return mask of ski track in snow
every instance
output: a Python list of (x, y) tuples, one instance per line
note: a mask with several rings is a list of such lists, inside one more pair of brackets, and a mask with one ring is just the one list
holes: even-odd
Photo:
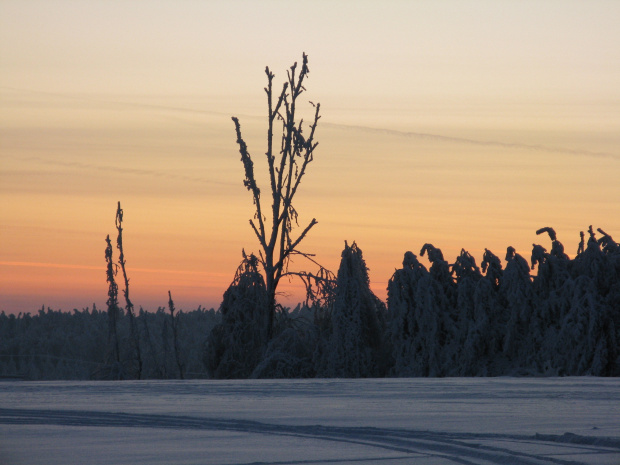
[[(515, 464), (522, 465), (565, 464), (577, 464), (570, 457), (576, 455), (601, 455), (612, 459), (620, 455), (620, 438), (587, 437), (573, 434), (555, 435), (519, 435), (509, 434), (455, 433), (388, 428), (310, 425), (291, 425), (273, 424), (250, 420), (182, 416), (172, 415), (71, 410), (58, 410), (11, 408), (0, 408), (0, 424), (11, 425), (51, 425), (67, 427), (109, 427), (231, 431), (244, 433), (294, 437), (359, 445), (403, 453), (401, 457), (390, 456), (380, 460), (388, 462), (395, 460), (425, 456), (440, 459), (442, 463), (473, 464)], [(281, 464), (301, 464), (342, 462), (342, 460), (297, 460), (281, 462), (269, 462)], [(541, 453), (526, 452), (531, 444), (539, 451), (549, 448), (549, 452)], [(378, 461), (376, 457), (372, 459), (355, 459), (351, 461)], [(251, 462), (256, 465), (268, 462)]]

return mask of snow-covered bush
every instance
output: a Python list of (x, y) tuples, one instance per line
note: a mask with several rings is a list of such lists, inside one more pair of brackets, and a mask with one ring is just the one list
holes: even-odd
[(310, 378), (315, 376), (313, 357), (314, 349), (317, 342), (317, 335), (308, 321), (303, 328), (298, 325), (291, 325), (279, 333), (269, 344), (261, 361), (252, 373), (251, 378), (268, 378), (272, 379), (285, 378)]

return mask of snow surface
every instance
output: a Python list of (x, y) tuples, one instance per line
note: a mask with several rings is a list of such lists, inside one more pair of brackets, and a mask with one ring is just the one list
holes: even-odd
[(491, 378), (320, 380), (164, 381), (94, 382), (0, 382), (0, 465), (30, 464), (361, 464), (365, 463), (406, 464), (620, 464), (620, 378), (577, 377), (573, 378)]

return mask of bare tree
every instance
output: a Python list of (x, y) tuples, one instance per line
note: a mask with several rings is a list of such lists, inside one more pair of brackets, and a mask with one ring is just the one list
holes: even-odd
[(173, 300), (171, 295), (171, 291), (169, 289), (168, 293), (169, 299), (168, 304), (168, 308), (170, 313), (173, 336), (174, 355), (180, 379), (184, 379), (184, 372), (182, 363), (180, 361), (179, 347), (178, 340), (178, 328), (179, 314), (175, 315), (175, 308)]
[(115, 278), (117, 271), (116, 265), (113, 261), (113, 249), (109, 234), (106, 238), (105, 260), (106, 258), (106, 279), (109, 284), (107, 304), (108, 310), (108, 318), (109, 326), (108, 337), (109, 343), (112, 346), (106, 363), (110, 363), (110, 358), (112, 359), (116, 372), (114, 376), (122, 380), (122, 372), (120, 360), (120, 348), (118, 330), (118, 320), (120, 316), (120, 310), (118, 300), (118, 286)]
[[(267, 66), (265, 70), (268, 82), (265, 91), (267, 95), (268, 113), (267, 150), (265, 154), (268, 167), (272, 205), (270, 215), (263, 207), (260, 189), (257, 184), (254, 172), (254, 162), (242, 137), (239, 119), (232, 117), (235, 125), (238, 145), (245, 171), (244, 185), (251, 192), (256, 211), (250, 224), (257, 237), (261, 247), (259, 259), (264, 270), (267, 293), (268, 321), (268, 338), (272, 336), (276, 306), (276, 290), (281, 279), (286, 273), (291, 255), (298, 254), (309, 257), (298, 250), (298, 246), (317, 221), (313, 219), (299, 234), (293, 234), (294, 225), (298, 226), (298, 214), (293, 205), (293, 200), (309, 165), (313, 160), (313, 154), (318, 144), (314, 138), (319, 118), (320, 104), (311, 104), (315, 107), (314, 117), (306, 136), (303, 132), (303, 119), (296, 120), (297, 102), (301, 94), (305, 91), (304, 82), (309, 72), (307, 56), (304, 52), (301, 70), (295, 62), (287, 73), (287, 80), (283, 85), (278, 97), (274, 99), (273, 86), (274, 75)], [(281, 142), (279, 148), (274, 146), (274, 127), (277, 119), (282, 125)]]
[(128, 318), (129, 316), (131, 338), (136, 359), (137, 366), (136, 371), (136, 375), (139, 380), (142, 376), (143, 364), (139, 336), (139, 332), (135, 321), (134, 306), (129, 295), (129, 280), (126, 269), (126, 263), (123, 246), (122, 226), (123, 216), (123, 211), (119, 200), (117, 208), (115, 223), (118, 234), (117, 237), (117, 246), (119, 253), (118, 263), (122, 272), (125, 287), (123, 293), (126, 304), (125, 308)]

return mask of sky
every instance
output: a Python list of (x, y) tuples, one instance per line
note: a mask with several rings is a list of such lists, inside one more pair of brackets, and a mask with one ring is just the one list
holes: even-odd
[[(115, 237), (115, 213), (118, 200), (124, 209), (124, 242), (132, 301), (150, 311), (166, 305), (169, 289), (178, 309), (217, 308), (245, 251), (258, 253), (259, 246), (248, 222), (254, 213), (251, 196), (243, 186), (243, 173), (231, 116), (238, 116), (258, 173), (264, 177), (266, 140), (265, 65), (271, 69), (279, 87), (289, 67), (308, 53), (310, 72), (300, 110), (307, 121), (313, 113), (311, 102), (320, 102), (322, 115), (316, 135), (319, 145), (295, 201), (301, 228), (315, 217), (318, 222), (300, 247), (336, 273), (344, 241), (356, 242), (364, 253), (373, 291), (385, 300), (387, 283), (408, 249), (419, 255), (424, 242), (440, 248), (451, 263), (463, 247), (480, 262), (486, 247), (502, 258), (510, 245), (529, 260), (533, 242), (550, 248), (549, 238), (535, 235), (538, 228), (552, 226), (571, 257), (576, 253), (580, 232), (592, 224), (620, 240), (620, 1), (542, 1), (338, 1), (135, 1), (3, 0), (0, 4), (0, 309), (9, 313), (35, 312), (42, 306), (66, 310), (105, 306), (107, 295), (104, 254), (106, 234)], [(283, 283), (280, 300), (291, 307), (304, 296), (300, 283)], [(314, 271), (312, 265), (296, 260), (293, 269)]]

